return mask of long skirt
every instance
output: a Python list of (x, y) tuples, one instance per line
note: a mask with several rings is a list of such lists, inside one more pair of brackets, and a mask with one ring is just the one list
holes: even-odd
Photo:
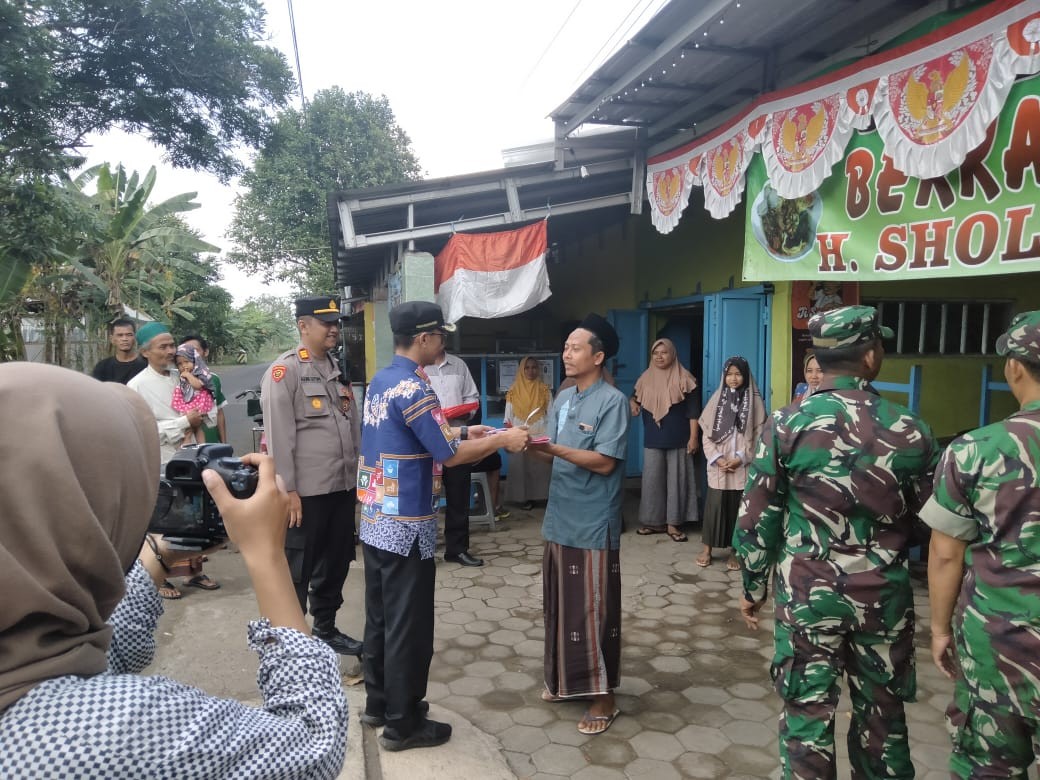
[(505, 481), (505, 501), (519, 504), (528, 501), (538, 501), (547, 499), (552, 467), (551, 463), (542, 461), (535, 457), (524, 453), (513, 453), (508, 455), (508, 471)]
[(684, 449), (659, 449), (645, 448), (643, 468), (639, 520), (643, 526), (663, 529), (666, 525), (678, 526), (698, 521), (697, 489), (693, 458)]
[(620, 627), (621, 621), (621, 583), (619, 550), (586, 550), (546, 542), (543, 560), (543, 582), (545, 621), (545, 655), (544, 662), (545, 688), (555, 697), (582, 697), (609, 693), (618, 686), (621, 651)]
[(709, 487), (706, 498), (704, 522), (702, 532), (702, 540), (705, 545), (722, 548), (731, 547), (733, 543), (733, 535), (742, 499), (742, 490), (721, 490)]

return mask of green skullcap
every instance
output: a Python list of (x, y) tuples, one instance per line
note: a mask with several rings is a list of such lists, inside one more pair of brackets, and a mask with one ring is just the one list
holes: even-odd
[(168, 327), (162, 323), (153, 321), (145, 324), (138, 329), (136, 335), (137, 343), (139, 347), (143, 347), (154, 338), (159, 335), (170, 332)]

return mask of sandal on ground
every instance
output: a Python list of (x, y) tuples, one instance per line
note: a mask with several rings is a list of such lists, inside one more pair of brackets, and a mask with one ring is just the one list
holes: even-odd
[(553, 695), (546, 690), (542, 690), (540, 697), (542, 701), (550, 703), (556, 703), (568, 701), (586, 701), (590, 697), (582, 696), (567, 697), (555, 696)]
[(689, 540), (686, 534), (680, 531), (668, 531), (668, 535), (672, 541), (677, 542), (685, 542)]
[(636, 531), (637, 535), (653, 535), (665, 533), (664, 529), (654, 527), (646, 526), (642, 526)]
[[(610, 715), (592, 716), (587, 710), (584, 714), (582, 720), (577, 727), (579, 732), (586, 735), (596, 735), (605, 732), (610, 726), (621, 712), (619, 708), (615, 708)], [(584, 727), (583, 724), (591, 724)]]
[(204, 574), (200, 574), (193, 577), (183, 584), (190, 587), (195, 587), (206, 590), (215, 590), (220, 588), (220, 585)]
[(703, 556), (698, 556), (695, 560), (696, 565), (703, 567), (709, 567), (711, 564), (711, 558)]
[(158, 589), (158, 593), (161, 598), (168, 600), (176, 600), (182, 598), (182, 593), (172, 584), (166, 579)]

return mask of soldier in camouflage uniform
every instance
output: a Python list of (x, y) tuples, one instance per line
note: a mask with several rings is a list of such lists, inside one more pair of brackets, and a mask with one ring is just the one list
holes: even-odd
[(835, 778), (834, 719), (842, 673), (847, 676), (853, 708), (847, 748), (854, 778), (913, 778), (903, 703), (914, 699), (916, 684), (913, 659), (914, 612), (906, 557), (912, 518), (928, 496), (939, 452), (928, 426), (907, 408), (882, 398), (869, 383), (878, 375), (884, 353), (881, 338), (891, 338), (892, 330), (879, 326), (875, 308), (850, 306), (815, 315), (808, 321), (814, 349), (825, 376), (819, 390), (800, 403), (775, 412), (752, 461), (733, 543), (743, 571), (742, 614), (750, 627), (757, 628), (757, 614), (766, 599), (768, 580), (775, 566), (775, 649), (771, 675), (785, 706), (779, 722), (780, 752), (785, 778)]
[[(954, 699), (947, 714), (955, 730), (950, 766), (953, 777), (1024, 777), (1035, 757), (1033, 740), (1040, 740), (1040, 310), (1018, 315), (997, 342), (997, 353), (1006, 357), (1005, 377), (1022, 410), (1002, 421), (971, 432), (954, 441), (944, 455), (936, 477), (934, 494), (922, 511), (922, 519), (933, 529), (928, 566), (933, 660), (948, 677), (957, 678)], [(955, 637), (956, 659), (951, 652)]]

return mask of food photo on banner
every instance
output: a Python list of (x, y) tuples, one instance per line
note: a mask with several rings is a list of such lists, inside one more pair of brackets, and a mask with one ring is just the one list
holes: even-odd
[(747, 169), (744, 280), (826, 280), (832, 283), (1019, 273), (1040, 270), (1040, 217), (1036, 213), (1036, 195), (1040, 172), (1040, 76), (1014, 83), (1001, 113), (989, 127), (983, 142), (968, 154), (960, 167), (941, 177), (917, 179), (897, 171), (877, 131), (854, 133), (844, 155), (818, 189), (800, 198), (784, 199), (770, 185), (762, 156), (756, 155)]

